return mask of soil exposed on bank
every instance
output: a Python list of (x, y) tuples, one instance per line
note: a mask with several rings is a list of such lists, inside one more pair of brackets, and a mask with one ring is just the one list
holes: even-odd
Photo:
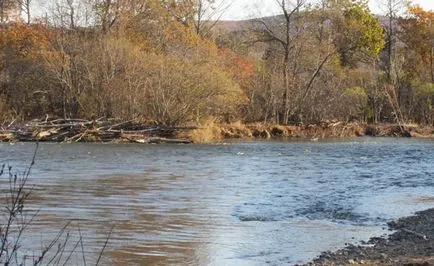
[(386, 238), (375, 237), (363, 245), (350, 245), (343, 249), (333, 252), (325, 252), (311, 262), (305, 265), (384, 265), (434, 265), (434, 209), (430, 209), (421, 212), (417, 212), (415, 216), (407, 217), (388, 223), (390, 230), (396, 231)]

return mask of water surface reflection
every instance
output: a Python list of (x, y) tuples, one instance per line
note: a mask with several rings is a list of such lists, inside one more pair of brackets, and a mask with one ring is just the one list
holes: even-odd
[[(422, 209), (434, 206), (434, 148), (434, 142), (425, 140), (360, 138), (354, 141), (326, 142), (267, 142), (233, 143), (229, 145), (157, 145), (73, 144), (41, 144), (31, 182), (36, 185), (31, 207), (41, 209), (26, 243), (37, 250), (41, 242), (56, 233), (53, 229), (61, 227), (65, 220), (71, 220), (73, 229), (80, 226), (85, 239), (86, 253), (94, 260), (112, 225), (115, 228), (107, 249), (105, 264), (152, 265), (185, 264), (192, 265), (271, 265), (300, 263), (311, 259), (322, 251), (341, 247), (347, 242), (352, 242), (383, 234), (386, 221)], [(22, 168), (29, 162), (34, 144), (0, 144), (0, 155), (3, 161)]]

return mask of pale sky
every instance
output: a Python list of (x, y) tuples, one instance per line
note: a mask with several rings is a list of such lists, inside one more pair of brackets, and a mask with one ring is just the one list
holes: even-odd
[[(275, 0), (227, 0), (233, 2), (230, 7), (223, 15), (222, 19), (227, 20), (235, 20), (246, 19), (261, 16), (275, 15), (279, 13), (276, 5)], [(434, 10), (434, 0), (413, 0), (412, 2), (421, 6), (425, 9), (430, 10)], [(377, 14), (383, 13), (380, 7), (379, 0), (370, 0), (370, 7), (371, 11)]]
[[(279, 9), (276, 3), (276, 0), (217, 0), (217, 3), (223, 1), (223, 7), (229, 4), (229, 8), (225, 10), (220, 19), (223, 20), (236, 20), (249, 19), (257, 17), (276, 15), (280, 14)], [(50, 10), (49, 6), (55, 3), (58, 0), (33, 0), (32, 3), (34, 7), (32, 15), (34, 17), (44, 16)], [(434, 11), (434, 0), (412, 0), (412, 4), (418, 4), (425, 9)], [(371, 11), (376, 14), (383, 14), (380, 2), (388, 0), (369, 0), (369, 3)], [(314, 2), (318, 0), (308, 0), (306, 1)]]

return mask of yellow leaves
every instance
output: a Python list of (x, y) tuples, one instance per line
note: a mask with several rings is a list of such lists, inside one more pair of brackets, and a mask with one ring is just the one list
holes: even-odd
[[(223, 63), (219, 62), (223, 57), (212, 56), (198, 57), (184, 57), (177, 54), (167, 54), (151, 52), (141, 49), (140, 46), (123, 38), (113, 38), (107, 36), (89, 46), (90, 50), (82, 49), (72, 59), (77, 70), (87, 70), (83, 73), (78, 73), (84, 87), (80, 88), (81, 94), (80, 101), (87, 110), (92, 109), (92, 97), (84, 97), (88, 95), (95, 95), (100, 94), (105, 106), (110, 106), (111, 110), (116, 117), (130, 118), (139, 117), (158, 121), (169, 124), (178, 124), (210, 116), (218, 117), (235, 109), (237, 105), (241, 103), (244, 95), (236, 79), (226, 65), (231, 65), (239, 59), (233, 55), (231, 59)], [(64, 70), (70, 64), (63, 64), (68, 58), (59, 52), (50, 55), (51, 63), (60, 65)], [(100, 89), (92, 87), (96, 84), (102, 84)], [(238, 65), (243, 66), (242, 61)]]
[(434, 97), (434, 83), (424, 83), (419, 80), (417, 80), (412, 84), (415, 89), (415, 91), (418, 96), (433, 97)]
[(193, 33), (192, 29), (188, 26), (183, 25), (176, 22), (175, 22), (168, 24), (164, 31), (165, 36), (167, 41), (172, 44), (176, 42), (178, 45), (182, 45), (187, 47), (191, 47), (198, 46), (201, 40), (200, 39), (197, 35)]
[(350, 96), (366, 99), (367, 99), (367, 95), (365, 89), (361, 87), (352, 87), (345, 89), (345, 90), (344, 94)]
[(385, 44), (384, 39), (384, 31), (381, 25), (376, 17), (371, 13), (367, 7), (367, 4), (362, 1), (353, 3), (345, 12), (345, 16), (347, 21), (347, 28), (348, 32), (352, 32), (353, 34), (350, 39), (345, 41), (365, 50), (369, 53), (373, 55), (378, 56), (382, 50)]
[(171, 56), (151, 55), (148, 54), (143, 57), (147, 62), (139, 72), (146, 72), (147, 74), (143, 81), (145, 93), (148, 97), (147, 102), (151, 105), (147, 109), (151, 110), (152, 116), (168, 124), (174, 124), (196, 119), (199, 113), (201, 117), (211, 115), (220, 115), (225, 109), (229, 109), (238, 102), (238, 97), (242, 92), (239, 87), (226, 72), (211, 63), (186, 60)]
[(161, 54), (184, 56), (188, 58), (201, 57), (216, 56), (218, 52), (216, 45), (212, 40), (202, 38), (196, 31), (194, 27), (194, 15), (196, 11), (195, 7), (196, 1), (181, 1), (139, 0), (135, 0), (133, 4), (128, 4), (128, 1), (120, 2), (117, 22), (119, 26), (110, 33), (114, 35), (124, 37), (145, 51)]

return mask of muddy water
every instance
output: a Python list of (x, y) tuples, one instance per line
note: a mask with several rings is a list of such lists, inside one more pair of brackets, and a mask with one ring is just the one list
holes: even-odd
[[(324, 142), (260, 142), (211, 145), (170, 145), (62, 144), (44, 144), (40, 146), (30, 183), (34, 184), (34, 191), (29, 208), (40, 211), (22, 245), (28, 250), (38, 250), (51, 239), (66, 222), (70, 220), (71, 242), (77, 240), (79, 227), (84, 240), (84, 254), (88, 262), (95, 261), (110, 229), (114, 228), (104, 255), (104, 264), (125, 265), (274, 265), (306, 262), (326, 250), (341, 248), (345, 243), (366, 240), (371, 236), (385, 234), (385, 223), (389, 220), (434, 206), (434, 141), (401, 139), (361, 138), (353, 141)], [(0, 160), (21, 170), (30, 162), (34, 144), (0, 144)], [(78, 266), (82, 264), (82, 256), (80, 252), (72, 258)]]

